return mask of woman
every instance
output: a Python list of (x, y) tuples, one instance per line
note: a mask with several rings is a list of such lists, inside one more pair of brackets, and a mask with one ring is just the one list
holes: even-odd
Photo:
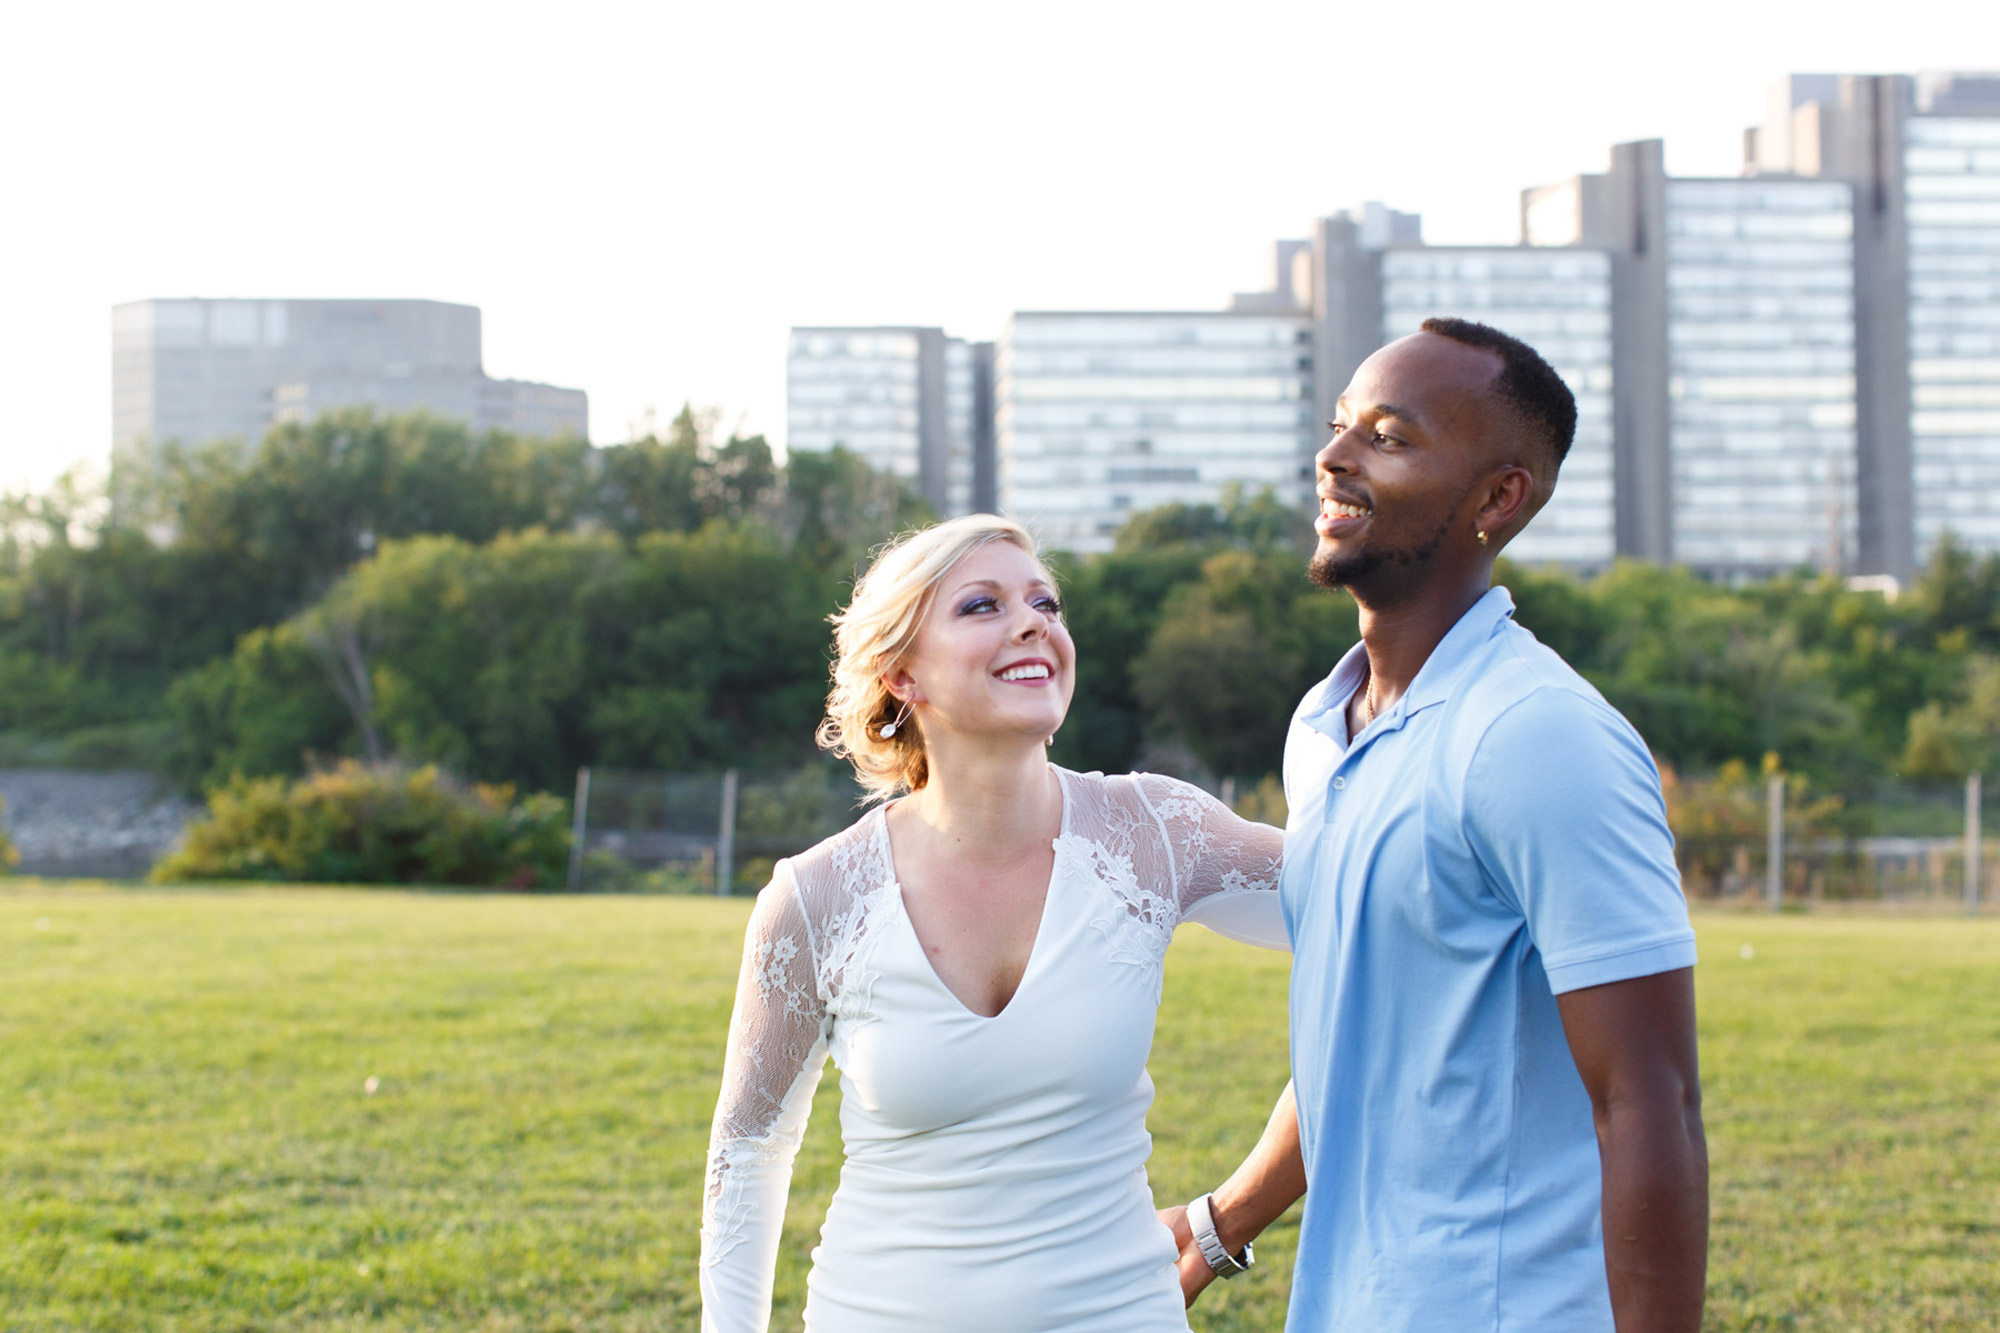
[(838, 656), (820, 743), (851, 761), (871, 796), (902, 798), (872, 809), (853, 827), (777, 867), (751, 918), (711, 1144), (702, 1238), (704, 1329), (764, 1331), (790, 1169), (826, 1055), (841, 1071), (845, 1162), (809, 1275), (806, 1326), (822, 1332), (1064, 1329), (1146, 1333), (1187, 1328), (1173, 1238), (1157, 1218), (1144, 1173), (1152, 1086), (1146, 1072), (1168, 941), (1184, 919), (1271, 947), (1285, 947), (1274, 894), (1282, 836), (1172, 778), (1065, 773), (1044, 754), (1074, 691), (1074, 650), (1051, 579), (1023, 528), (1002, 518), (974, 515), (907, 537), (881, 554), (836, 620)]

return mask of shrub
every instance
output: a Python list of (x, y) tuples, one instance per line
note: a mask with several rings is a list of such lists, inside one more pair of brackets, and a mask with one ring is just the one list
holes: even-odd
[(564, 802), (542, 793), (516, 801), (511, 786), (462, 785), (443, 776), (434, 766), (412, 769), (397, 765), (368, 766), (349, 761), (298, 779), (237, 777), (209, 796), (207, 818), (191, 827), (181, 848), (162, 859), (151, 872), (155, 881), (255, 879), (300, 882), (441, 884), (528, 889), (558, 887), (564, 882), (570, 839)]
[[(20, 863), (20, 852), (6, 832), (4, 825), (0, 825), (0, 874), (7, 873)], [(0, 813), (4, 813), (6, 802), (0, 798)]]

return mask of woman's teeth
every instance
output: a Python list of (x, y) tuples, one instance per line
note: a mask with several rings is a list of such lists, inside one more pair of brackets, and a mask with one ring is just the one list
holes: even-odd
[(1007, 669), (999, 674), (1002, 681), (1013, 681), (1048, 678), (1050, 673), (1046, 666), (1038, 665), (1025, 665)]

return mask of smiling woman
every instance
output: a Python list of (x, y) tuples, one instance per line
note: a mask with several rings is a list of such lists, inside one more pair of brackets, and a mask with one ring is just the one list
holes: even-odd
[(1074, 687), (1076, 654), (1056, 590), (1027, 533), (1009, 520), (975, 515), (908, 536), (881, 554), (836, 622), (839, 653), (820, 742), (851, 761), (878, 804), (849, 830), (778, 866), (751, 919), (709, 1154), (700, 1273), (707, 1330), (765, 1329), (791, 1165), (826, 1057), (841, 1071), (845, 1162), (808, 1278), (807, 1325), (820, 1331), (1059, 1328), (1145, 1333), (1187, 1329), (1180, 1275), (1208, 1261), (1155, 1213), (1145, 1174), (1150, 1053), (1166, 948), (1178, 923), (1193, 920), (1248, 942), (1285, 947), (1275, 899), (1281, 831), (1242, 820), (1200, 790), (1162, 776), (1074, 774), (1048, 764), (1045, 744), (1064, 719)]

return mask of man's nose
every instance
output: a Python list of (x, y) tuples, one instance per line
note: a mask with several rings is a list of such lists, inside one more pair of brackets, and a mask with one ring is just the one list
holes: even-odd
[(1352, 440), (1356, 433), (1352, 427), (1335, 428), (1330, 438), (1315, 455), (1315, 472), (1338, 474), (1351, 471), (1350, 463)]

